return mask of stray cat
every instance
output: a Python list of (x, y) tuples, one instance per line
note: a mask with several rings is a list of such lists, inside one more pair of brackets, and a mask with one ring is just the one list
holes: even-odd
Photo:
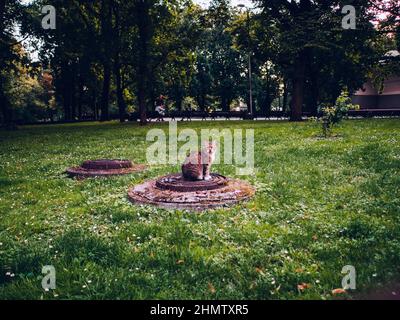
[(195, 151), (191, 153), (187, 157), (184, 162), (182, 166), (182, 174), (184, 179), (193, 181), (198, 180), (211, 180), (210, 170), (212, 164), (215, 159), (216, 152), (217, 146), (215, 141), (211, 141), (206, 143), (201, 151)]

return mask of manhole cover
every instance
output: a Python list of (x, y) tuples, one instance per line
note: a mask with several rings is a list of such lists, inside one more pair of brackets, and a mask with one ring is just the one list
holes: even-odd
[(134, 172), (143, 171), (147, 166), (139, 164), (134, 164), (129, 160), (103, 159), (93, 160), (84, 161), (81, 166), (68, 168), (66, 172), (70, 177), (74, 177), (80, 179), (91, 177), (111, 176), (128, 174)]
[(107, 159), (101, 159), (99, 160), (88, 160), (83, 162), (81, 166), (81, 167), (86, 169), (89, 170), (103, 170), (114, 169), (129, 168), (133, 167), (132, 161), (128, 160), (119, 160), (115, 159), (111, 160)]
[(169, 190), (181, 192), (201, 191), (208, 190), (213, 190), (218, 189), (224, 186), (228, 183), (228, 179), (222, 175), (216, 174), (211, 174), (212, 179), (207, 181), (203, 180), (188, 181), (183, 178), (181, 174), (171, 174), (156, 180), (156, 186), (161, 189), (165, 190)]
[[(214, 174), (213, 176), (216, 180), (212, 179), (206, 189), (200, 190), (192, 190), (188, 191), (188, 186), (185, 181), (185, 186), (186, 190), (182, 191), (181, 179), (177, 179), (176, 181), (172, 178), (180, 175), (179, 173), (158, 179), (150, 180), (129, 189), (128, 193), (128, 197), (130, 201), (136, 204), (148, 204), (170, 209), (188, 209), (198, 211), (213, 208), (231, 205), (245, 201), (252, 197), (255, 193), (255, 188), (245, 181), (226, 178), (220, 175)], [(194, 184), (193, 188), (198, 188), (199, 185)], [(214, 180), (215, 184), (211, 183)], [(220, 183), (218, 186), (217, 180)], [(188, 183), (194, 183), (194, 181)], [(212, 189), (209, 189), (210, 185)]]

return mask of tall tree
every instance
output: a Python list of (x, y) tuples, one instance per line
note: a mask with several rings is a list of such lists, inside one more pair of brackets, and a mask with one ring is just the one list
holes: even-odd
[(114, 20), (115, 20), (113, 31), (114, 45), (114, 73), (115, 79), (117, 100), (119, 115), (120, 122), (124, 122), (126, 117), (127, 108), (123, 92), (124, 91), (122, 77), (122, 64), (121, 60), (123, 55), (123, 52), (126, 47), (126, 42), (124, 41), (126, 37), (123, 33), (123, 31), (128, 29), (130, 25), (126, 16), (127, 9), (123, 1), (114, 0), (113, 5)]
[[(264, 25), (264, 18), (259, 14), (247, 12), (240, 12), (230, 27), (230, 31), (234, 36), (234, 44), (240, 52), (248, 53), (251, 57), (252, 70), (251, 74), (253, 85), (253, 96), (255, 104), (254, 111), (258, 110), (265, 114), (271, 110), (271, 106), (273, 102), (278, 96), (278, 88), (283, 76), (280, 67), (277, 62), (276, 55), (276, 44), (274, 43), (276, 30), (270, 25)], [(249, 61), (245, 61), (241, 68), (246, 74), (246, 79), (240, 87), (240, 96), (244, 97), (249, 96), (248, 73), (247, 66)]]
[(103, 78), (103, 84), (101, 104), (101, 116), (100, 120), (105, 121), (109, 120), (109, 115), (110, 91), (112, 71), (112, 50), (113, 46), (112, 29), (112, 8), (110, 0), (101, 0), (101, 32), (102, 54)]
[(167, 94), (175, 103), (176, 109), (181, 110), (183, 100), (189, 93), (190, 87), (194, 77), (196, 60), (196, 49), (201, 33), (200, 19), (203, 10), (198, 6), (190, 2), (183, 4), (179, 2), (172, 6), (170, 6), (168, 15), (160, 27), (157, 31), (157, 39), (155, 43), (157, 53), (155, 56), (157, 75), (162, 81), (162, 85)]
[(15, 128), (12, 112), (9, 99), (5, 91), (6, 81), (7, 83), (7, 75), (11, 70), (16, 69), (16, 63), (24, 57), (18, 49), (20, 42), (13, 36), (12, 31), (15, 26), (15, 24), (21, 17), (22, 10), (20, 2), (17, 0), (0, 0), (0, 110), (4, 126), (9, 129)]
[[(263, 15), (268, 23), (279, 28), (276, 36), (278, 64), (285, 65), (284, 71), (287, 77), (291, 79), (292, 85), (291, 120), (297, 121), (302, 119), (303, 107), (306, 101), (313, 101), (311, 109), (315, 110), (317, 102), (321, 97), (319, 92), (310, 92), (316, 87), (305, 83), (323, 84), (332, 79), (331, 84), (335, 86), (327, 89), (337, 96), (332, 98), (334, 102), (340, 91), (338, 87), (347, 85), (360, 86), (366, 75), (367, 64), (370, 63), (371, 43), (375, 35), (368, 11), (368, 0), (355, 0), (350, 3), (343, 1), (322, 1), (301, 0), (297, 1), (260, 1)], [(344, 30), (341, 26), (341, 8), (348, 3), (357, 6), (357, 30)], [(344, 74), (343, 63), (357, 72)], [(331, 59), (326, 59), (328, 54)], [(306, 99), (313, 95), (310, 99)]]
[(147, 122), (147, 111), (146, 92), (149, 76), (148, 72), (150, 63), (149, 54), (149, 46), (153, 36), (153, 28), (150, 10), (155, 1), (151, 0), (138, 0), (135, 5), (135, 9), (139, 43), (138, 46), (139, 51), (137, 65), (138, 63), (137, 73), (138, 77), (137, 82), (137, 91), (140, 119), (140, 123), (144, 126)]
[(208, 30), (208, 34), (205, 38), (205, 48), (203, 51), (210, 66), (211, 76), (213, 83), (212, 89), (215, 96), (219, 97), (219, 102), (223, 111), (229, 111), (231, 102), (238, 96), (238, 88), (243, 78), (241, 75), (244, 57), (233, 45), (234, 39), (232, 33), (228, 30), (233, 20), (234, 13), (227, 0), (213, 0), (210, 5), (207, 18)]

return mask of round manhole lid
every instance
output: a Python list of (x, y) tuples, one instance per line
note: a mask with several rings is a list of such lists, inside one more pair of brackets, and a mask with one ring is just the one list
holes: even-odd
[(156, 187), (160, 189), (167, 190), (182, 192), (202, 191), (209, 190), (213, 190), (218, 189), (224, 187), (228, 183), (228, 179), (220, 174), (211, 174), (212, 179), (207, 181), (205, 180), (201, 180), (191, 181), (183, 179), (182, 174), (172, 174), (168, 175), (156, 180)]
[(248, 183), (246, 181), (227, 179), (228, 181), (226, 185), (216, 190), (207, 190), (187, 192), (160, 189), (160, 188), (156, 186), (156, 180), (151, 180), (147, 181), (142, 184), (131, 187), (128, 191), (128, 199), (132, 202), (138, 204), (154, 205), (158, 207), (170, 209), (185, 209), (197, 211), (200, 211), (212, 208), (222, 207), (240, 203), (249, 199), (255, 194), (255, 189)]
[(108, 159), (100, 159), (98, 160), (88, 160), (83, 162), (81, 166), (83, 168), (87, 170), (105, 170), (116, 169), (131, 168), (133, 165), (131, 161), (130, 160)]

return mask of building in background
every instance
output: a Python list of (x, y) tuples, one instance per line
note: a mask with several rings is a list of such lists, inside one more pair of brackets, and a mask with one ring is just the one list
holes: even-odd
[[(364, 110), (368, 109), (371, 110), (377, 109), (382, 110), (389, 110), (396, 109), (400, 110), (400, 74), (389, 77), (389, 78), (385, 80), (382, 93), (371, 84), (373, 83), (367, 82), (361, 89), (354, 93), (352, 99), (354, 104), (360, 105), (361, 109)], [(400, 53), (395, 50), (389, 52), (384, 56), (387, 58), (396, 58), (400, 57)]]
[(360, 105), (361, 109), (400, 109), (400, 76), (396, 77), (391, 77), (387, 79), (384, 83), (384, 90), (380, 93), (370, 82), (366, 83), (363, 88), (359, 90), (354, 94), (352, 99), (354, 104)]

